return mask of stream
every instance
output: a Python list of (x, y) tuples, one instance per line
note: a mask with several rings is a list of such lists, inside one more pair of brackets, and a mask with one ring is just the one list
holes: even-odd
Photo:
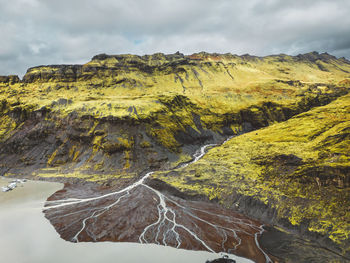
[[(261, 223), (230, 210), (222, 208), (213, 203), (186, 200), (163, 193), (144, 182), (155, 172), (148, 172), (136, 182), (120, 190), (89, 197), (88, 195), (93, 189), (84, 193), (73, 187), (59, 191), (48, 199), (44, 208), (45, 215), (63, 239), (73, 242), (98, 242), (102, 241), (125, 242), (137, 242), (143, 244), (154, 244), (190, 250), (197, 250), (208, 251), (219, 255), (237, 259), (234, 255), (242, 256), (258, 262), (273, 262), (261, 247), (259, 243), (259, 237), (264, 230)], [(194, 155), (192, 161), (181, 164), (175, 168), (183, 168), (201, 159), (206, 153), (208, 148), (218, 144), (209, 144), (200, 148)]]

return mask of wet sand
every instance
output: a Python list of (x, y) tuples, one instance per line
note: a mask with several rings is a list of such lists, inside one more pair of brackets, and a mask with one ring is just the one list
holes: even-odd
[(212, 203), (187, 200), (164, 194), (146, 185), (136, 183), (135, 185), (118, 191), (110, 189), (104, 193), (98, 189), (90, 188), (86, 186), (72, 185), (65, 185), (64, 189), (49, 197), (48, 201), (45, 205), (45, 216), (64, 240), (75, 242), (131, 242), (164, 245), (195, 251), (223, 252), (233, 254), (250, 259), (256, 262), (267, 262), (263, 252), (258, 247), (256, 238), (262, 233), (261, 223)]
[[(32, 263), (49, 262), (82, 262), (86, 263), (93, 262), (154, 263), (176, 263), (181, 262), (200, 263), (220, 257), (220, 255), (212, 253), (196, 251), (190, 251), (168, 247), (155, 245), (144, 245), (133, 243), (114, 243), (110, 242), (88, 243), (86, 242), (77, 244), (65, 241), (59, 237), (54, 228), (44, 216), (42, 209), (47, 198), (55, 192), (63, 187), (63, 184), (47, 182), (28, 181), (8, 193), (0, 192), (0, 262)], [(0, 187), (8, 184), (11, 179), (5, 178), (0, 178)], [(238, 262), (253, 262), (247, 259), (231, 256)]]
[[(45, 216), (64, 240), (76, 243), (85, 242), (127, 242), (162, 245), (193, 251), (204, 251), (214, 253), (227, 253), (250, 259), (256, 262), (263, 263), (273, 262), (269, 255), (262, 249), (259, 243), (259, 238), (263, 232), (263, 223), (210, 202), (177, 197), (170, 192), (168, 186), (154, 181), (150, 178), (154, 172), (152, 171), (141, 176), (132, 183), (123, 187), (105, 187), (98, 185), (84, 185), (65, 183), (64, 188), (49, 197), (44, 208)], [(205, 155), (208, 147), (216, 146), (216, 144), (206, 144), (196, 151), (191, 162), (184, 163), (179, 167), (185, 167), (196, 162)]]

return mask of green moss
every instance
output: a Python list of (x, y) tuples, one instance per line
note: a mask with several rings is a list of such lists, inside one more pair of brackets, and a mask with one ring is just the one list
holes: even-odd
[(316, 108), (308, 112), (296, 116), (288, 121), (236, 137), (219, 147), (213, 149), (202, 159), (189, 167), (179, 170), (180, 175), (175, 177), (164, 176), (164, 173), (157, 173), (153, 175), (185, 192), (203, 194), (210, 198), (217, 198), (225, 204), (229, 204), (231, 194), (236, 193), (256, 199), (275, 208), (279, 218), (287, 218), (293, 226), (308, 222), (309, 230), (327, 235), (334, 241), (340, 244), (349, 238), (350, 232), (350, 220), (348, 208), (350, 204), (349, 178), (350, 164), (350, 96), (346, 95), (326, 106)]
[(143, 141), (140, 143), (140, 147), (143, 148), (150, 148), (151, 147), (151, 143), (148, 141)]
[(105, 136), (95, 136), (92, 143), (93, 145), (93, 153), (96, 153), (98, 150), (102, 148), (102, 146), (103, 140)]
[(4, 115), (0, 117), (0, 141), (2, 141), (9, 137), (12, 131), (14, 131), (17, 127), (17, 125), (15, 121), (7, 115)]
[(124, 159), (125, 160), (124, 169), (129, 169), (130, 167), (130, 153), (131, 155), (130, 151), (125, 151), (124, 154), (125, 154)]
[[(290, 57), (284, 57), (282, 62), (276, 57), (267, 57), (256, 61), (237, 56), (196, 54), (187, 57), (177, 56), (173, 57), (160, 54), (153, 55), (141, 57), (133, 55), (108, 56), (96, 58), (80, 67), (67, 66), (63, 67), (45, 66), (30, 69), (24, 78), (26, 82), (9, 84), (0, 90), (0, 100), (6, 99), (6, 105), (18, 105), (6, 110), (20, 110), (23, 115), (43, 107), (50, 108), (55, 116), (66, 117), (73, 113), (79, 116), (92, 116), (95, 120), (94, 125), (87, 121), (89, 126), (86, 134), (102, 136), (105, 131), (97, 129), (102, 118), (118, 119), (132, 124), (149, 123), (148, 133), (160, 143), (174, 152), (178, 151), (179, 144), (175, 140), (176, 134), (190, 127), (197, 131), (197, 127), (193, 121), (193, 113), (201, 117), (201, 125), (206, 129), (221, 132), (223, 126), (234, 124), (238, 133), (243, 128), (231, 119), (239, 120), (241, 110), (249, 109), (258, 123), (264, 122), (265, 114), (259, 107), (253, 107), (268, 101), (281, 105), (281, 112), (284, 104), (289, 107), (304, 98), (324, 94), (331, 95), (335, 93), (334, 85), (347, 86), (347, 73), (350, 69), (350, 65), (340, 60), (331, 61), (324, 66), (328, 71), (321, 71), (307, 61), (300, 61)], [(8, 130), (0, 127), (0, 138)], [(94, 150), (102, 148), (102, 145), (94, 144)], [(287, 75), (281, 69), (289, 70)], [(74, 72), (80, 72), (75, 77)]]
[(94, 169), (95, 171), (99, 171), (99, 170), (103, 169), (104, 165), (104, 161), (103, 160), (98, 163), (94, 165)]
[(75, 151), (75, 152), (73, 156), (72, 161), (77, 161), (78, 157), (79, 157), (80, 153), (79, 151)]
[(60, 169), (54, 168), (45, 168), (47, 169), (42, 169), (32, 174), (35, 176), (43, 178), (65, 178), (82, 179), (87, 181), (101, 183), (112, 180), (121, 180), (126, 179), (128, 180), (136, 177), (136, 173), (117, 173), (109, 174), (91, 173), (87, 173), (83, 171), (79, 171), (79, 170), (73, 172), (69, 172), (63, 173)]
[(47, 162), (48, 165), (52, 166), (54, 163), (54, 161), (58, 152), (58, 149), (54, 151), (49, 158)]
[(150, 136), (154, 138), (162, 145), (172, 151), (176, 151), (178, 150), (180, 145), (179, 144), (176, 140), (174, 136), (176, 134), (177, 128), (174, 130), (169, 129), (171, 128), (161, 128), (159, 129), (151, 127), (153, 126), (148, 126), (148, 130), (147, 131)]
[(122, 152), (126, 150), (130, 150), (133, 146), (134, 142), (132, 138), (132, 140), (130, 140), (120, 137), (118, 137), (116, 141), (106, 141), (100, 138), (101, 139), (96, 139), (93, 141), (97, 144), (94, 144), (97, 149), (99, 147), (98, 144), (99, 143), (103, 140), (104, 141), (101, 145), (101, 149), (105, 152), (109, 154), (112, 154), (118, 152)]
[(118, 139), (121, 143), (121, 144), (125, 146), (126, 149), (131, 149), (133, 147), (134, 143), (134, 141), (132, 137), (131, 140), (130, 140), (123, 138), (118, 138)]
[[(53, 120), (60, 127), (59, 119), (71, 120), (72, 115), (78, 121), (72, 125), (81, 129), (81, 133), (92, 139), (92, 152), (89, 161), (102, 149), (106, 158), (117, 152), (125, 157), (124, 172), (131, 170), (131, 157), (135, 142), (129, 131), (115, 139), (110, 139), (108, 129), (101, 128), (108, 121), (146, 128), (148, 136), (179, 156), (179, 161), (189, 157), (182, 153), (176, 136), (190, 128), (198, 131), (200, 124), (203, 128), (222, 133), (223, 127), (230, 126), (237, 133), (242, 132), (243, 122), (252, 122), (254, 127), (272, 126), (236, 138), (217, 149), (213, 149), (205, 158), (185, 169), (180, 170), (181, 176), (174, 178), (157, 175), (182, 190), (206, 195), (211, 199), (227, 200), (230, 193), (237, 192), (257, 199), (276, 208), (280, 217), (288, 218), (293, 225), (307, 219), (311, 230), (323, 233), (327, 232), (334, 241), (342, 241), (348, 234), (347, 213), (336, 205), (346, 195), (347, 176), (344, 172), (350, 164), (348, 131), (349, 123), (349, 97), (344, 97), (328, 105), (297, 116), (284, 123), (274, 124), (317, 105), (324, 104), (348, 90), (350, 66), (346, 61), (329, 58), (321, 65), (327, 70), (321, 70), (307, 59), (284, 56), (272, 56), (256, 59), (231, 55), (199, 53), (187, 57), (158, 54), (140, 57), (135, 55), (99, 56), (78, 68), (46, 66), (30, 69), (24, 78), (25, 82), (2, 85), (0, 91), (0, 140), (4, 141), (15, 131), (36, 111), (43, 108), (50, 109), (50, 113), (45, 120)], [(69, 175), (96, 181), (102, 180), (99, 175), (88, 175), (78, 172)], [(60, 165), (58, 148), (48, 159), (48, 165)], [(70, 160), (77, 161), (81, 153), (74, 145), (69, 152)], [(303, 160), (295, 166), (285, 163), (297, 158)], [(194, 122), (194, 116), (200, 116), (200, 123)], [(140, 147), (150, 147), (146, 142), (141, 142)], [(340, 225), (340, 218), (345, 218), (346, 224)], [(344, 205), (348, 206), (348, 199), (344, 199)], [(196, 173), (190, 173), (189, 169), (194, 169)]]
[[(284, 58), (282, 63), (277, 57), (268, 57), (258, 60), (250, 60), (236, 56), (219, 56), (213, 60), (211, 57), (202, 57), (187, 61), (198, 55), (173, 60), (163, 55), (159, 56), (154, 54), (151, 59), (132, 56), (110, 57), (100, 60), (93, 60), (82, 66), (83, 70), (94, 66), (94, 71), (82, 70), (82, 75), (75, 79), (73, 69), (68, 67), (64, 69), (50, 66), (38, 67), (29, 70), (25, 77), (25, 80), (34, 79), (25, 83), (15, 83), (4, 86), (0, 93), (0, 99), (6, 99), (12, 104), (20, 99), (22, 105), (35, 105), (36, 109), (46, 106), (65, 116), (73, 111), (81, 115), (89, 114), (98, 117), (114, 116), (122, 118), (127, 117), (138, 120), (147, 118), (154, 113), (164, 110), (164, 105), (159, 102), (162, 96), (167, 96), (171, 98), (177, 95), (187, 96), (189, 100), (203, 109), (210, 109), (217, 115), (233, 112), (268, 100), (278, 103), (289, 103), (295, 100), (296, 96), (306, 92), (312, 83), (316, 85), (311, 92), (324, 93), (330, 92), (329, 84), (338, 84), (346, 87), (348, 82), (346, 71), (350, 71), (350, 65), (338, 60), (331, 60), (323, 66), (329, 71), (322, 71), (307, 61), (296, 61), (292, 57)], [(59, 98), (65, 98), (70, 103), (62, 104), (57, 104)], [(283, 68), (288, 69), (288, 75), (280, 70)], [(181, 62), (177, 66), (175, 61)], [(144, 72), (145, 67), (150, 70)]]

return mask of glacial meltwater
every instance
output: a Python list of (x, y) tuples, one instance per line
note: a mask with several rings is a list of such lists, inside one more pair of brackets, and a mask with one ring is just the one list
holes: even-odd
[[(200, 251), (192, 251), (151, 244), (103, 242), (92, 243), (90, 242), (74, 243), (65, 241), (59, 237), (54, 228), (44, 216), (43, 209), (46, 198), (64, 186), (58, 183), (35, 181), (27, 181), (11, 191), (7, 192), (0, 192), (0, 262), (7, 262), (25, 263), (56, 262), (95, 262), (148, 263), (165, 263), (177, 263), (181, 262), (202, 263), (222, 256), (222, 254), (211, 253)], [(253, 262), (250, 260), (232, 255), (229, 256), (237, 262)], [(8, 185), (11, 179), (7, 178), (0, 178), (0, 187)]]

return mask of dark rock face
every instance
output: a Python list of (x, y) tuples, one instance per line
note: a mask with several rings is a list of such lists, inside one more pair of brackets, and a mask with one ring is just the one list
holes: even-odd
[(14, 84), (19, 83), (20, 81), (19, 77), (16, 75), (10, 75), (8, 76), (0, 76), (0, 83), (13, 85)]
[[(168, 161), (174, 161), (178, 158), (176, 153), (169, 150), (148, 134), (146, 126), (148, 120), (136, 123), (132, 120), (115, 118), (94, 118), (90, 116), (78, 116), (73, 113), (64, 118), (50, 111), (50, 109), (44, 108), (34, 110), (19, 105), (12, 108), (6, 101), (2, 101), (0, 107), (16, 124), (18, 128), (11, 132), (5, 141), (0, 142), (0, 173), (10, 172), (16, 170), (16, 173), (27, 174), (37, 169), (52, 167), (59, 167), (63, 174), (85, 166), (84, 173), (95, 173), (99, 174), (114, 173), (117, 169), (127, 173), (139, 173), (150, 167), (159, 169), (170, 165)], [(227, 135), (223, 135), (207, 130), (201, 129), (200, 133), (188, 127), (185, 131), (175, 135), (179, 142), (183, 152), (190, 155), (203, 143), (224, 140)], [(62, 106), (68, 106), (72, 101), (62, 98), (53, 102)]]
[[(322, 263), (335, 262), (350, 262), (350, 257), (349, 253), (344, 255), (343, 250), (328, 238), (319, 234), (308, 232), (306, 224), (298, 227), (293, 226), (286, 220), (277, 220), (276, 218), (277, 214), (275, 209), (251, 197), (240, 195), (232, 196), (233, 202), (239, 205), (231, 208), (238, 212), (253, 218), (257, 218), (264, 222), (270, 222), (272, 225), (263, 225), (264, 230), (259, 241), (261, 247), (269, 256), (273, 262), (295, 262), (299, 263), (318, 262)], [(276, 228), (277, 225), (285, 228)], [(284, 230), (289, 228), (289, 231)]]
[(321, 54), (315, 51), (312, 52), (303, 54), (301, 54), (297, 55), (296, 58), (298, 60), (306, 60), (314, 63), (318, 60), (322, 61), (327, 62), (331, 60), (335, 60), (337, 59), (336, 57), (329, 54), (325, 52), (326, 53), (321, 53)]
[(73, 82), (83, 80), (90, 80), (97, 75), (101, 77), (104, 76), (117, 76), (119, 70), (131, 71), (136, 69), (143, 72), (151, 73), (156, 69), (165, 70), (169, 67), (175, 70), (180, 64), (190, 64), (190, 61), (182, 54), (178, 53), (170, 55), (166, 55), (159, 53), (158, 54), (141, 56), (133, 55), (109, 55), (103, 54), (97, 55), (92, 58), (92, 61), (103, 61), (107, 59), (113, 58), (116, 62), (112, 65), (105, 66), (105, 65), (58, 65), (51, 65), (34, 67), (27, 70), (27, 72), (23, 78), (23, 82), (27, 83), (56, 81), (59, 82)]
[[(215, 53), (211, 54), (203, 52), (186, 56), (178, 52), (174, 54), (168, 54), (156, 53), (152, 55), (146, 55), (142, 56), (134, 55), (114, 55), (100, 54), (93, 57), (91, 62), (102, 62), (111, 59), (115, 60), (114, 65), (96, 65), (92, 66), (87, 64), (85, 65), (52, 65), (33, 67), (28, 70), (23, 79), (25, 83), (54, 81), (67, 82), (72, 82), (82, 80), (88, 80), (97, 75), (102, 76), (117, 76), (117, 71), (121, 69), (129, 71), (136, 69), (142, 72), (149, 73), (153, 73), (156, 69), (161, 71), (182, 72), (181, 65), (195, 65), (199, 60), (210, 58), (240, 58), (244, 61), (248, 61), (252, 62), (265, 59), (262, 57), (252, 56), (247, 54), (240, 56), (229, 54), (219, 54)], [(326, 53), (310, 52), (312, 53), (301, 54), (297, 56), (277, 55), (267, 57), (271, 57), (278, 58), (280, 62), (287, 61), (284, 57), (288, 57), (295, 61), (307, 62), (315, 64), (321, 71), (328, 71), (320, 62), (328, 63), (338, 58)], [(0, 82), (9, 82), (8, 77), (12, 83), (16, 83), (21, 81), (17, 76), (0, 76)], [(350, 63), (348, 60), (342, 58), (338, 60), (346, 63)], [(212, 62), (205, 62), (210, 64)]]
[[(106, 174), (110, 171), (123, 169), (127, 160), (129, 163), (128, 172), (136, 171), (140, 172), (151, 165), (162, 166), (170, 158), (175, 158), (174, 154), (152, 142), (152, 138), (148, 137), (142, 125), (136, 126), (125, 124), (121, 125), (110, 122), (101, 122), (96, 127), (96, 131), (91, 129), (95, 124), (97, 120), (92, 119), (83, 120), (79, 117), (70, 116), (64, 119), (53, 116), (47, 117), (44, 113), (36, 114), (19, 111), (10, 113), (19, 123), (23, 123), (21, 128), (15, 130), (9, 139), (1, 143), (0, 154), (0, 171), (8, 171), (14, 169), (19, 172), (21, 169), (25, 175), (34, 169), (60, 166), (62, 170), (67, 172), (79, 167), (103, 162), (103, 169)], [(140, 144), (146, 137), (150, 142), (152, 147), (148, 148), (143, 148)], [(129, 156), (125, 156), (125, 150), (130, 150), (132, 154)], [(122, 143), (117, 139), (124, 138), (125, 142)], [(128, 133), (124, 132), (128, 129)]]
[[(300, 238), (300, 236), (280, 231), (278, 229), (267, 226), (265, 226), (265, 231), (261, 238), (261, 243), (264, 249), (270, 253), (277, 257), (282, 258), (282, 262), (292, 262), (309, 263), (312, 258), (312, 262), (349, 262), (350, 258), (347, 258), (335, 252), (330, 250), (328, 246), (323, 246), (309, 240)], [(328, 245), (332, 246), (331, 244)]]
[(316, 180), (319, 186), (334, 186), (340, 189), (345, 189), (350, 187), (350, 168), (347, 166), (339, 166), (335, 167), (329, 166), (313, 166), (315, 167), (306, 168), (302, 169), (298, 174), (304, 178), (305, 183), (309, 183), (312, 181)]
[(27, 72), (23, 78), (23, 83), (44, 82), (52, 81), (65, 82), (73, 82), (77, 80), (82, 71), (83, 66), (79, 65), (51, 65), (49, 66), (44, 66), (34, 67), (27, 70)]
[(142, 61), (146, 62), (151, 61), (172, 61), (182, 59), (186, 58), (185, 57), (182, 53), (178, 52), (175, 52), (177, 53), (167, 55), (162, 53), (156, 53), (152, 55), (146, 55), (142, 56), (134, 55), (114, 55), (100, 54), (93, 57), (92, 60), (105, 60), (109, 58), (114, 58), (118, 60), (119, 61), (130, 61)]

